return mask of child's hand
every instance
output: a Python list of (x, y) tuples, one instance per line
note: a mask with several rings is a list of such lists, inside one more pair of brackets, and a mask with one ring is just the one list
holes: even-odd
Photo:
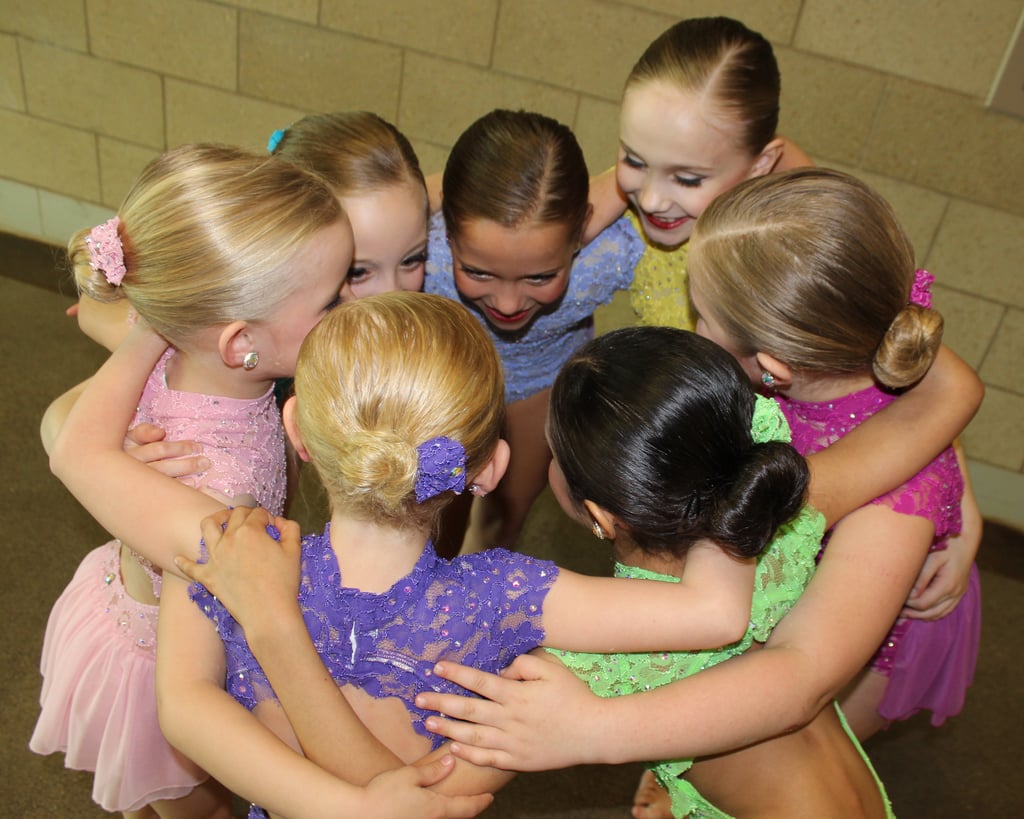
[(984, 522), (965, 467), (966, 460), (958, 441), (955, 445), (965, 484), (961, 505), (962, 524), (959, 535), (949, 538), (945, 550), (930, 553), (924, 563), (901, 615), (910, 619), (937, 620), (950, 613), (966, 592), (971, 571), (981, 540)]
[(489, 806), (494, 799), (490, 793), (470, 796), (446, 796), (427, 789), (443, 780), (454, 770), (456, 760), (447, 755), (421, 766), (407, 766), (378, 775), (366, 787), (367, 809), (359, 815), (400, 819), (408, 817), (424, 817), (428, 819), (440, 819), (460, 817), (474, 817)]
[(128, 433), (125, 451), (133, 457), (164, 475), (175, 478), (196, 474), (209, 469), (211, 465), (209, 459), (202, 455), (202, 447), (193, 441), (165, 441), (166, 430), (153, 424), (145, 423), (133, 427)]
[(444, 717), (430, 716), (426, 722), (427, 729), (453, 740), (451, 750), (454, 755), (476, 765), (516, 771), (543, 771), (590, 763), (601, 763), (602, 743), (595, 739), (594, 730), (599, 734), (603, 700), (590, 692), (586, 685), (558, 661), (525, 654), (519, 657), (499, 676), (450, 662), (439, 663), (435, 672), (485, 699), (424, 691), (416, 697), (416, 706), (440, 712)]
[[(209, 562), (200, 564), (179, 555), (174, 563), (185, 576), (204, 585), (228, 610), (243, 627), (248, 637), (251, 630), (257, 632), (262, 628), (274, 628), (290, 617), (301, 616), (296, 600), (300, 575), (301, 546), (297, 523), (281, 518), (272, 517), (263, 508), (236, 507), (232, 510), (224, 510), (203, 520), (201, 530), (209, 555)], [(268, 525), (274, 525), (280, 532), (280, 542), (274, 540), (267, 532)]]

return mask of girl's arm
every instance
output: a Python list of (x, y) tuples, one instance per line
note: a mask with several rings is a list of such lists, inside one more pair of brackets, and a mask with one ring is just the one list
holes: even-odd
[(88, 296), (81, 295), (75, 313), (81, 332), (108, 350), (113, 351), (127, 336), (138, 318), (129, 301), (124, 299), (109, 303), (99, 301)]
[[(280, 518), (271, 520), (264, 510), (234, 510), (216, 515), (203, 523), (203, 535), (211, 557), (206, 565), (180, 559), (179, 567), (188, 576), (205, 585), (245, 628), (246, 638), (285, 710), (306, 755), (323, 767), (358, 784), (399, 761), (395, 756), (370, 755), (352, 760), (350, 730), (331, 715), (338, 709), (350, 714), (350, 709), (314, 649), (295, 600), (299, 570), (299, 542), (295, 524)], [(669, 643), (703, 648), (733, 642), (741, 637), (749, 620), (754, 561), (735, 561), (713, 544), (698, 544), (690, 552), (681, 584), (588, 577), (562, 571), (545, 601), (544, 620), (548, 644), (596, 650), (663, 650)], [(506, 778), (487, 767), (460, 769), (443, 783), (444, 792), (473, 793), (502, 786)], [(279, 543), (267, 535), (265, 526), (272, 521), (282, 533)], [(734, 621), (728, 630), (718, 618)]]
[(966, 456), (958, 439), (954, 444), (964, 484), (964, 493), (961, 503), (962, 526), (959, 534), (948, 539), (946, 549), (929, 553), (901, 615), (913, 619), (934, 620), (939, 619), (950, 613), (966, 592), (971, 571), (981, 540), (983, 528), (983, 520), (974, 494), (966, 464)]
[(174, 571), (172, 558), (181, 553), (196, 554), (198, 544), (198, 522), (224, 506), (213, 498), (164, 476), (124, 452), (123, 440), (146, 380), (167, 343), (153, 332), (137, 327), (92, 378), (71, 411), (54, 443), (50, 458), (51, 469), (105, 530), (124, 540), (164, 570)]
[(281, 815), (310, 817), (361, 816), (474, 816), (492, 801), (489, 795), (450, 799), (424, 789), (447, 775), (453, 768), (447, 761), (417, 773), (404, 769), (363, 789), (333, 777), (290, 748), (223, 690), (224, 664), (223, 648), (212, 626), (188, 598), (186, 582), (168, 576), (163, 591), (158, 633), (157, 692), (162, 728), (169, 741), (234, 792)]
[(773, 170), (777, 172), (785, 171), (797, 168), (811, 167), (815, 164), (808, 154), (801, 149), (798, 145), (785, 137), (780, 137), (783, 143), (783, 150)]
[(677, 651), (706, 649), (731, 644), (742, 638), (749, 624), (756, 561), (733, 558), (711, 541), (702, 541), (690, 548), (679, 583), (586, 576), (561, 569), (543, 604), (544, 646), (569, 650), (608, 653), (670, 650)]
[[(124, 449), (133, 457), (169, 477), (181, 477), (204, 471), (210, 467), (208, 459), (201, 454), (201, 447), (193, 441), (164, 441), (165, 431), (153, 424), (139, 424), (128, 431), (127, 436), (130, 442)], [(88, 384), (87, 380), (70, 389), (52, 402), (44, 413), (40, 428), (40, 435), (45, 453), (51, 454), (57, 437), (71, 409)]]
[(583, 241), (584, 245), (593, 240), (599, 233), (618, 219), (624, 212), (628, 203), (617, 184), (614, 166), (608, 170), (590, 180), (589, 201), (593, 210), (584, 230)]
[[(328, 771), (362, 786), (381, 772), (401, 766), (401, 760), (376, 739), (353, 712), (318, 656), (296, 602), (300, 572), (301, 547), (297, 524), (282, 518), (272, 518), (265, 510), (240, 508), (218, 513), (202, 522), (202, 532), (209, 554), (209, 562), (201, 565), (189, 560), (177, 561), (184, 574), (205, 586), (226, 607), (245, 630), (246, 639), (284, 709), (306, 756)], [(267, 535), (266, 525), (274, 524), (281, 534), (279, 543)]]
[(566, 671), (533, 658), (519, 658), (511, 670), (526, 682), (486, 674), (449, 663), (439, 664), (437, 673), (494, 701), (426, 693), (419, 696), (416, 704), (468, 723), (430, 717), (426, 726), (454, 740), (452, 752), (477, 764), (521, 770), (540, 770), (584, 763), (616, 763), (635, 760), (701, 756), (735, 749), (797, 728), (809, 722), (866, 663), (895, 620), (930, 543), (934, 526), (921, 517), (900, 515), (880, 505), (870, 505), (849, 516), (836, 530), (815, 576), (793, 610), (780, 622), (763, 650), (756, 650), (675, 683), (645, 693), (605, 699), (598, 698)]
[(985, 392), (983, 384), (971, 368), (944, 345), (925, 378), (915, 387), (832, 445), (808, 458), (811, 471), (809, 502), (823, 514), (829, 527), (848, 513), (910, 479), (942, 452), (974, 416)]

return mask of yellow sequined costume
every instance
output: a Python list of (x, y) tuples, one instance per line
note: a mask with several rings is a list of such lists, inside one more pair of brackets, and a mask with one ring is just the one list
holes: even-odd
[[(672, 250), (660, 248), (648, 243), (640, 261), (636, 266), (630, 292), (630, 303), (639, 320), (638, 324), (668, 326), (689, 330), (694, 329), (687, 288), (687, 242)], [(633, 227), (641, 237), (646, 238), (637, 216), (632, 210), (627, 209), (626, 215)]]

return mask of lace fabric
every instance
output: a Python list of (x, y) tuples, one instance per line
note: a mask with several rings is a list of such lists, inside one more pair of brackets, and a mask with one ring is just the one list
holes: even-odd
[[(644, 252), (644, 242), (623, 217), (607, 228), (581, 250), (573, 265), (566, 294), (549, 309), (540, 313), (525, 329), (513, 334), (499, 333), (473, 305), (465, 302), (493, 339), (503, 362), (507, 403), (523, 399), (551, 386), (559, 369), (572, 354), (593, 337), (593, 313), (600, 305), (610, 302), (616, 290), (626, 290), (632, 281), (634, 268)], [(442, 216), (438, 214), (431, 220), (425, 290), (458, 301), (462, 301), (454, 282), (452, 257)]]
[[(610, 697), (650, 690), (697, 673), (744, 652), (755, 642), (764, 643), (776, 625), (794, 605), (813, 575), (816, 557), (824, 530), (824, 517), (811, 507), (804, 507), (794, 519), (779, 529), (771, 543), (757, 560), (750, 624), (742, 639), (730, 646), (702, 651), (623, 654), (600, 654), (549, 650), (600, 696)], [(691, 784), (678, 777), (692, 766), (691, 758), (656, 763), (652, 768), (662, 783), (673, 796), (674, 805), (688, 805), (687, 814), (698, 804), (704, 804)], [(615, 576), (678, 582), (678, 578), (634, 567), (616, 564)]]
[[(874, 499), (873, 503), (887, 506), (897, 513), (927, 518), (935, 524), (935, 538), (932, 551), (945, 548), (945, 539), (960, 532), (961, 524), (960, 502), (963, 494), (963, 480), (954, 450), (950, 446), (909, 481), (892, 491)], [(806, 456), (830, 446), (877, 412), (890, 405), (898, 397), (875, 387), (870, 387), (832, 401), (824, 402), (805, 402), (792, 400), (780, 395), (777, 399), (791, 427), (794, 447)]]
[[(353, 684), (376, 698), (398, 697), (410, 712), (414, 729), (439, 747), (444, 739), (427, 733), (423, 723), (429, 713), (414, 706), (415, 695), (424, 690), (465, 694), (463, 689), (432, 674), (437, 660), (446, 659), (497, 673), (519, 655), (538, 647), (543, 639), (542, 616), (544, 600), (559, 572), (555, 564), (498, 548), (448, 561), (438, 558), (429, 543), (412, 571), (385, 593), (377, 594), (344, 587), (328, 529), (321, 535), (307, 535), (303, 540), (299, 602), (308, 631), (320, 656), (337, 684)], [(274, 699), (273, 689), (246, 643), (241, 627), (203, 586), (194, 584), (189, 595), (215, 623), (227, 654), (227, 690), (251, 711), (261, 700)]]

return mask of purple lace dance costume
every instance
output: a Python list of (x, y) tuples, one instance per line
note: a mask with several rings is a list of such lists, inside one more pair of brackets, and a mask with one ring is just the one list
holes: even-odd
[[(41, 712), (29, 746), (40, 755), (63, 750), (67, 768), (94, 771), (93, 799), (109, 812), (138, 810), (155, 800), (184, 797), (208, 775), (168, 745), (159, 728), (154, 687), (157, 607), (137, 601), (126, 592), (121, 573), (122, 550), (131, 555), (145, 568), (158, 598), (161, 578), (156, 568), (116, 539), (88, 553), (50, 613), (42, 651)], [(167, 351), (149, 376), (133, 423), (152, 422), (166, 429), (167, 439), (199, 441), (212, 464), (210, 471), (180, 480), (226, 498), (249, 495), (274, 514), (281, 514), (286, 486), (284, 438), (280, 418), (271, 390), (259, 399), (234, 399), (170, 390), (166, 384), (166, 365), (174, 351)]]
[[(628, 289), (632, 281), (634, 268), (644, 254), (646, 244), (624, 216), (605, 229), (579, 252), (573, 264), (566, 294), (550, 308), (539, 313), (527, 327), (513, 333), (501, 333), (470, 303), (463, 301), (479, 320), (493, 340), (503, 363), (506, 403), (522, 400), (551, 386), (562, 365), (594, 335), (593, 313), (598, 307), (611, 301), (615, 291)], [(431, 219), (424, 291), (462, 302), (454, 281), (452, 256), (442, 215), (438, 214)]]
[[(931, 722), (936, 726), (960, 712), (974, 675), (980, 638), (980, 585), (977, 567), (972, 565), (967, 592), (950, 614), (937, 621), (898, 619), (868, 666), (890, 679), (878, 710), (886, 720), (903, 720), (922, 710), (932, 711)], [(903, 486), (872, 501), (901, 514), (921, 516), (933, 522), (935, 530), (931, 551), (945, 550), (948, 538), (959, 533), (961, 525), (960, 503), (964, 489), (956, 455), (951, 446)], [(805, 456), (830, 446), (872, 415), (892, 403), (896, 397), (872, 387), (833, 401), (814, 403), (796, 401), (781, 396), (777, 398), (792, 429), (794, 447)]]
[[(516, 657), (539, 646), (543, 638), (542, 613), (544, 599), (558, 575), (558, 567), (550, 562), (497, 548), (447, 561), (438, 557), (429, 542), (413, 570), (382, 595), (345, 587), (331, 542), (329, 525), (323, 534), (303, 537), (299, 605), (317, 652), (338, 685), (353, 684), (376, 698), (398, 697), (408, 709), (413, 728), (439, 748), (445, 738), (427, 733), (423, 722), (430, 713), (416, 707), (414, 697), (424, 690), (466, 694), (459, 686), (433, 675), (433, 666), (442, 658), (496, 673)], [(191, 598), (214, 623), (226, 649), (227, 691), (251, 711), (262, 701), (276, 696), (247, 644), (242, 629), (222, 605), (202, 585), (193, 584)], [(255, 806), (249, 816), (266, 815)]]

